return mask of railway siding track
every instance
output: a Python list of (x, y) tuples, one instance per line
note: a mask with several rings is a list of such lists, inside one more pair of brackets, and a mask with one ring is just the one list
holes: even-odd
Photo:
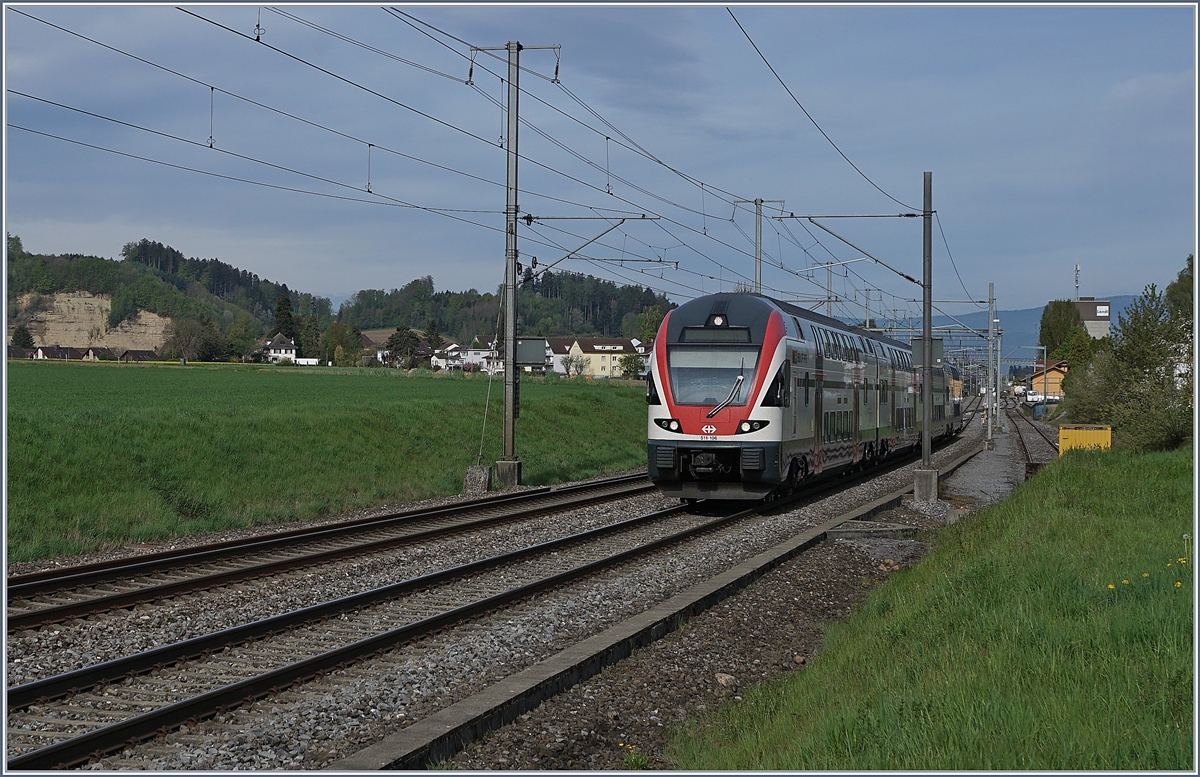
[(344, 524), (289, 531), (243, 541), (223, 543), (83, 567), (60, 569), (8, 579), (8, 630), (12, 632), (264, 576), (381, 551), (458, 532), (465, 527), (480, 528), (502, 522), (519, 520), (574, 506), (650, 491), (654, 487), (640, 474), (562, 488), (481, 500), (429, 510), (413, 511), (350, 521)]
[(1058, 443), (1049, 436), (1037, 422), (1025, 416), (1020, 410), (1019, 405), (1015, 399), (1005, 399), (1005, 411), (1013, 422), (1017, 440), (1025, 466), (1025, 477), (1031, 477), (1045, 464), (1058, 456)]

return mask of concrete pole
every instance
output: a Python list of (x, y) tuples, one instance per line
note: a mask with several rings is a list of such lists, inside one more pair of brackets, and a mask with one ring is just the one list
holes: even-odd
[(519, 42), (511, 41), (507, 43), (508, 59), (507, 136), (506, 265), (505, 271), (504, 328), (504, 419), (502, 460), (496, 464), (498, 479), (505, 485), (520, 485), (520, 463), (515, 454), (515, 424), (518, 376), (515, 363), (517, 256), (518, 177), (519, 55), (522, 47)]
[(923, 297), (922, 310), (923, 324), (922, 328), (923, 346), (923, 382), (922, 391), (923, 413), (922, 449), (922, 466), (927, 469), (931, 468), (932, 389), (933, 364), (932, 353), (931, 314), (932, 310), (932, 172), (924, 172), (923, 251)]
[(995, 362), (994, 293), (994, 283), (989, 283), (988, 318), (988, 380), (986, 398), (986, 405), (988, 417), (986, 436), (986, 444), (990, 449), (993, 444), (993, 428), (996, 402), (996, 387), (997, 383), (993, 367)]
[[(1003, 378), (1001, 372), (1002, 334), (998, 330), (997, 335), (996, 370), (997, 374), (997, 390), (998, 394), (1003, 384)], [(999, 399), (997, 405), (997, 413), (1000, 423), (1001, 431), (1007, 432), (1007, 424), (1004, 418), (999, 415)]]
[(755, 286), (754, 290), (756, 294), (761, 294), (761, 267), (762, 245), (762, 210), (763, 198), (756, 198), (754, 201), (756, 212), (755, 255)]
[(932, 383), (933, 371), (931, 318), (932, 300), (932, 172), (924, 172), (923, 226), (922, 339), (922, 426), (921, 439), (922, 465), (914, 470), (914, 498), (918, 501), (933, 502), (938, 500), (938, 471), (932, 467), (931, 457), (932, 403)]

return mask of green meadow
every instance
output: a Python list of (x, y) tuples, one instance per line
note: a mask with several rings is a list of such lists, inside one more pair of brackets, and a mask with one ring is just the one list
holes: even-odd
[(1193, 458), (1190, 450), (1132, 456), (1121, 452), (1074, 451), (1047, 467), (1004, 502), (936, 533), (936, 549), (917, 565), (892, 575), (847, 621), (830, 626), (823, 651), (813, 663), (779, 683), (757, 687), (741, 702), (699, 719), (675, 737), (670, 755), (676, 767), (688, 770), (1193, 770)]
[[(72, 554), (198, 532), (315, 518), (358, 507), (460, 493), (466, 466), (477, 463), (488, 393), (488, 377), (405, 372), (380, 369), (294, 368), (251, 365), (145, 365), (32, 363), (8, 362), (7, 559), (13, 561)], [(523, 463), (525, 485), (541, 485), (645, 466), (645, 390), (636, 386), (525, 377), (521, 386), (521, 414), (516, 423), (517, 452)], [(482, 461), (493, 464), (501, 452), (503, 382), (492, 382)]]

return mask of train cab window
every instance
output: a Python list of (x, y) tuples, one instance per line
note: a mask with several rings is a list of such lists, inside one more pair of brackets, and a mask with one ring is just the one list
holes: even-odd
[(677, 404), (714, 406), (729, 398), (732, 406), (743, 406), (750, 398), (750, 390), (754, 383), (758, 358), (758, 348), (732, 345), (700, 348), (671, 344), (667, 352), (668, 380)]
[(797, 317), (793, 316), (792, 319), (794, 323), (798, 338), (801, 340), (805, 340), (803, 329)]

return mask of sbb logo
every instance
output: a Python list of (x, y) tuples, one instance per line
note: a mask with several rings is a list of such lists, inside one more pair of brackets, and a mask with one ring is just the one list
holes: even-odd
[(716, 427), (710, 424), (702, 427), (702, 432), (710, 435), (716, 433)]

